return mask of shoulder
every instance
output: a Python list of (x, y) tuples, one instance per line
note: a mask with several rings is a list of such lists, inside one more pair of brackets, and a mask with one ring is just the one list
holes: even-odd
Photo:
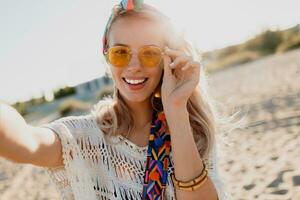
[(58, 123), (62, 123), (68, 127), (70, 129), (79, 130), (83, 129), (87, 129), (91, 128), (92, 129), (96, 129), (97, 127), (97, 125), (96, 120), (94, 116), (90, 114), (86, 115), (76, 116), (70, 116), (61, 118), (53, 122)]
[(63, 117), (43, 125), (41, 127), (49, 128), (51, 129), (57, 134), (61, 137), (74, 138), (76, 138), (82, 136), (91, 136), (97, 134), (97, 136), (102, 136), (103, 134), (97, 124), (97, 121), (94, 115), (90, 114), (87, 115)]

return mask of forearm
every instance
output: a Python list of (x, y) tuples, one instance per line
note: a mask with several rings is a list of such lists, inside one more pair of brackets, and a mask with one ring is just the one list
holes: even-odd
[(28, 129), (27, 123), (24, 119), (15, 109), (8, 105), (0, 104), (0, 156), (6, 158), (15, 162), (22, 162), (22, 160), (27, 158), (34, 152), (37, 147), (36, 143), (32, 135), (26, 133)]
[[(177, 179), (183, 181), (188, 181), (198, 176), (201, 172), (203, 168), (203, 162), (199, 153), (195, 142), (193, 137), (192, 130), (190, 125), (188, 111), (184, 108), (180, 108), (176, 109), (166, 109), (165, 113), (170, 131), (174, 165), (174, 172)], [(196, 190), (191, 192), (180, 190), (176, 190), (177, 198), (180, 200), (197, 199), (218, 200), (216, 190), (210, 178), (208, 179), (200, 188)]]

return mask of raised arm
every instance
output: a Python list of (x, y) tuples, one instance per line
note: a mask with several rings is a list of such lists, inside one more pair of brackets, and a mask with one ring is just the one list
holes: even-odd
[(51, 130), (46, 128), (36, 127), (27, 124), (23, 117), (12, 107), (6, 104), (0, 103), (0, 156), (10, 160), (14, 162), (21, 163), (26, 163), (44, 167), (58, 167), (63, 165), (62, 155), (61, 150), (61, 143), (57, 135)]

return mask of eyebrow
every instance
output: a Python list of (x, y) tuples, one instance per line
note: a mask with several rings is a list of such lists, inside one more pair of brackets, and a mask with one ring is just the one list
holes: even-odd
[[(115, 43), (111, 46), (122, 46), (129, 47), (129, 45), (121, 43)], [(146, 46), (154, 46), (162, 48), (158, 45), (154, 44), (151, 44), (147, 45), (143, 45)]]
[(129, 45), (121, 43), (115, 43), (111, 46), (129, 46)]

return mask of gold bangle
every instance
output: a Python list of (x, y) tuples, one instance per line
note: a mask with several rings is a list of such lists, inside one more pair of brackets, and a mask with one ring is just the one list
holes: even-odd
[(172, 174), (171, 175), (172, 180), (175, 185), (180, 188), (190, 188), (200, 185), (201, 182), (205, 182), (207, 177), (208, 171), (207, 172), (206, 167), (203, 161), (203, 168), (199, 176), (189, 181), (183, 182), (185, 181), (178, 181), (175, 177), (174, 173)]
[(206, 176), (202, 181), (197, 183), (196, 185), (189, 187), (180, 187), (182, 186), (178, 187), (178, 189), (186, 191), (193, 191), (198, 189), (199, 188), (207, 181), (208, 177)]
[(172, 178), (174, 183), (178, 186), (181, 187), (190, 187), (194, 185), (195, 185), (200, 182), (206, 177), (208, 172), (207, 172), (206, 168), (203, 173), (199, 174), (201, 175), (192, 180), (187, 182), (179, 181), (176, 179), (174, 174), (172, 174)]

